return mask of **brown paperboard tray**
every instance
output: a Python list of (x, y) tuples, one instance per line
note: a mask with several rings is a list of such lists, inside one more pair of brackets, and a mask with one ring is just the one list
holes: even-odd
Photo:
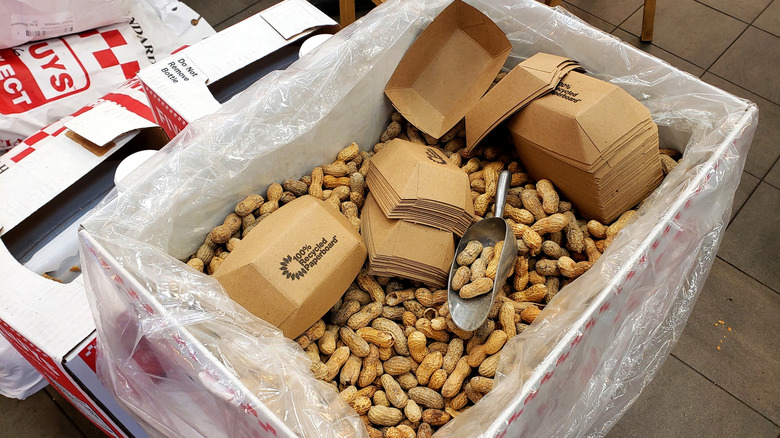
[(456, 0), (439, 14), (435, 20), (423, 31), (401, 60), (386, 86), (385, 93), (395, 107), (410, 123), (431, 136), (439, 138), (460, 121), (485, 93), (508, 57), (512, 45), (496, 24), (478, 10), (460, 0)]

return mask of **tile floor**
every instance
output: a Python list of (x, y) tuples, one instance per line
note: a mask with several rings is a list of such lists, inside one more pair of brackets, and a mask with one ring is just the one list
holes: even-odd
[[(682, 337), (652, 383), (608, 434), (609, 438), (634, 437), (753, 437), (780, 438), (780, 319), (780, 214), (780, 88), (775, 72), (780, 68), (780, 0), (658, 0), (653, 44), (639, 43), (643, 0), (570, 0), (562, 5), (586, 21), (714, 85), (758, 104), (760, 121), (734, 201), (732, 216), (715, 262)], [(49, 387), (24, 401), (0, 398), (0, 437), (98, 437), (103, 435)], [(192, 0), (187, 1), (219, 30), (274, 4), (275, 0)], [(727, 325), (713, 325), (720, 319)]]

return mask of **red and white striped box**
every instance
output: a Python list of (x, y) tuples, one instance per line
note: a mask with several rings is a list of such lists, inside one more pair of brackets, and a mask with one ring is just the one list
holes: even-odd
[[(5, 240), (0, 242), (0, 333), (61, 393), (80, 411), (107, 434), (114, 437), (146, 437), (145, 433), (97, 379), (95, 366), (95, 327), (81, 275), (69, 283), (62, 284), (45, 278), (22, 265), (6, 246)], [(18, 226), (68, 189), (85, 183), (83, 177), (119, 150), (143, 128), (157, 129), (139, 81), (133, 78), (95, 102), (44, 128), (28, 138), (0, 158), (0, 199), (4, 200), (0, 213), (0, 235), (19, 234)], [(72, 233), (73, 248), (76, 253), (76, 224), (71, 226), (61, 225), (66, 231), (50, 233), (56, 239), (67, 233)], [(68, 212), (64, 221), (82, 212)], [(162, 147), (162, 143), (148, 145), (154, 148)], [(46, 247), (37, 251), (45, 254)]]
[[(80, 109), (74, 113), (40, 130), (0, 157), (0, 195), (5, 203), (0, 211), (0, 235), (6, 233), (74, 183), (107, 158), (132, 138), (139, 129), (156, 127), (148, 104), (139, 81), (133, 78), (95, 102)], [(75, 141), (73, 135), (68, 135), (69, 130), (96, 146), (86, 149), (84, 141)]]
[(143, 430), (118, 404), (98, 380), (94, 361), (95, 337), (95, 327), (90, 313), (81, 276), (70, 283), (62, 284), (46, 279), (20, 266), (4, 245), (0, 245), (0, 264), (3, 274), (0, 278), (0, 294), (2, 298), (0, 308), (0, 332), (45, 378), (55, 388), (89, 419), (109, 436), (118, 438), (131, 437), (141, 438), (147, 436)]

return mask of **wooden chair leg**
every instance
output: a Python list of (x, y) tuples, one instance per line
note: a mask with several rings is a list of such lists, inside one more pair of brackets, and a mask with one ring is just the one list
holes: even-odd
[(339, 0), (340, 22), (340, 26), (345, 27), (354, 22), (356, 18), (355, 4), (355, 0)]
[(645, 0), (643, 10), (643, 18), (641, 34), (640, 40), (643, 42), (651, 42), (653, 38), (654, 25), (654, 21), (656, 9), (656, 0)]

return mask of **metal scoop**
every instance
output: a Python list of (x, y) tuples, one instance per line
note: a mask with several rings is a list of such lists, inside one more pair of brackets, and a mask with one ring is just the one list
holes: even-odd
[[(503, 218), (506, 196), (511, 182), (511, 173), (505, 170), (500, 174), (497, 186), (494, 217), (482, 219), (470, 227), (462, 237), (457, 247), (450, 270), (448, 285), (448, 295), (449, 311), (454, 323), (464, 331), (473, 331), (480, 327), (485, 321), (498, 293), (506, 282), (517, 255), (517, 243), (514, 233)], [(477, 239), (484, 247), (493, 246), (502, 239), (504, 243), (501, 253), (493, 256), (499, 258), (498, 267), (491, 292), (469, 299), (460, 298), (459, 292), (452, 290), (452, 278), (459, 266), (456, 259), (466, 246), (468, 242)]]

